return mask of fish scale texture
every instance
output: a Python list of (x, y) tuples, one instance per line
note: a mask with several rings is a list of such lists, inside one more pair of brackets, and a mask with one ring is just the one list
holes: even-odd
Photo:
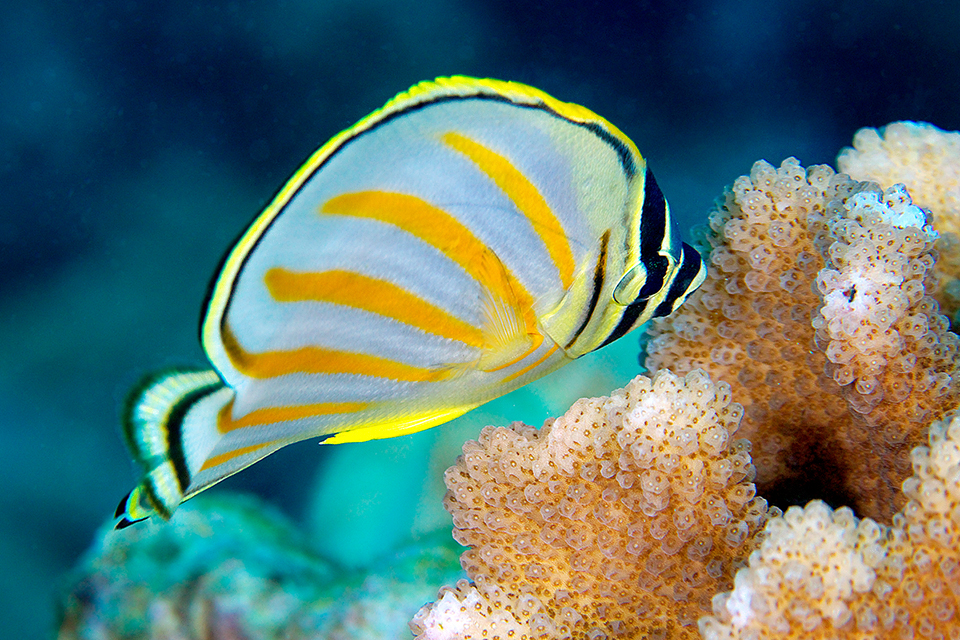
[(591, 638), (642, 637), (697, 638), (696, 619), (709, 611), (712, 594), (732, 587), (732, 576), (756, 545), (755, 537), (768, 517), (766, 501), (756, 498), (748, 443), (734, 439), (743, 408), (732, 401), (728, 383), (713, 383), (702, 370), (679, 377), (663, 370), (652, 379), (642, 376), (607, 397), (580, 400), (564, 415), (538, 429), (522, 424), (482, 430), (479, 440), (465, 443), (462, 457), (447, 472), (445, 506), (454, 518), (454, 537), (467, 547), (460, 560), (470, 579), (442, 591), (437, 602), (423, 608), (410, 625), (421, 639)]
[(760, 160), (748, 175), (737, 179), (712, 212), (698, 242), (709, 263), (707, 280), (674, 315), (651, 323), (645, 365), (652, 371), (665, 368), (681, 373), (700, 367), (732, 385), (733, 396), (746, 407), (740, 435), (753, 441), (759, 493), (769, 496), (800, 483), (820, 483), (812, 495), (829, 494), (865, 515), (888, 521), (904, 502), (898, 487), (910, 472), (908, 451), (922, 442), (928, 422), (941, 417), (956, 403), (958, 342), (928, 291), (935, 286), (935, 234), (902, 185), (882, 191), (873, 183), (859, 183), (822, 165), (805, 169), (792, 157), (776, 168)]

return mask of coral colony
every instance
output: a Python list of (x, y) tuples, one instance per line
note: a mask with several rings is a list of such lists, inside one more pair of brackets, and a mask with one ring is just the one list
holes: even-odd
[(697, 367), (732, 385), (734, 399), (746, 407), (739, 435), (752, 441), (759, 494), (771, 498), (818, 479), (827, 486), (807, 487), (805, 498), (822, 497), (853, 507), (858, 514), (888, 521), (903, 504), (899, 486), (910, 473), (909, 450), (923, 442), (928, 425), (957, 404), (958, 340), (926, 290), (934, 281), (936, 233), (901, 185), (881, 189), (819, 165), (805, 170), (795, 159), (787, 159), (778, 170), (763, 161), (755, 164), (750, 175), (739, 178), (713, 211), (702, 244), (711, 266), (705, 284), (672, 317), (653, 323), (645, 364), (651, 372), (665, 367), (681, 375)]
[(479, 441), (465, 444), (463, 457), (444, 476), (449, 490), (445, 503), (454, 520), (454, 537), (469, 548), (460, 559), (473, 584), (464, 581), (418, 614), (411, 625), (421, 638), (541, 637), (546, 638), (677, 635), (686, 625), (686, 637), (696, 635), (695, 622), (709, 607), (711, 596), (732, 586), (732, 575), (756, 547), (756, 536), (768, 517), (766, 501), (755, 497), (748, 441), (732, 439), (742, 415), (742, 406), (731, 401), (730, 384), (713, 382), (700, 370), (681, 378), (664, 370), (651, 379), (641, 376), (609, 397), (579, 400), (567, 413), (539, 430), (516, 422), (511, 428), (484, 428)]
[[(542, 426), (487, 427), (447, 472), (445, 505), (453, 518), (455, 540), (468, 547), (459, 560), (467, 574), (417, 613), (409, 626), (421, 640), (471, 639), (496, 640), (643, 638), (960, 638), (960, 428), (957, 338), (940, 308), (954, 315), (960, 307), (960, 135), (922, 124), (895, 123), (882, 130), (862, 130), (838, 159), (841, 174), (826, 166), (803, 167), (792, 157), (776, 168), (762, 161), (723, 194), (698, 242), (710, 268), (706, 282), (674, 315), (652, 323), (644, 363), (651, 373), (604, 397), (579, 400), (566, 414)], [(98, 575), (96, 555), (82, 568), (78, 585), (66, 599), (62, 637), (121, 637), (116, 614), (90, 593)], [(267, 624), (255, 614), (265, 608), (253, 602), (230, 618), (228, 637), (334, 638), (335, 634)], [(163, 619), (185, 638), (197, 623), (184, 614)], [(409, 637), (407, 629), (376, 632), (353, 627), (351, 637)], [(163, 602), (164, 587), (128, 585), (143, 603), (145, 589)], [(159, 637), (147, 623), (136, 637)], [(108, 542), (97, 554), (110, 556)]]

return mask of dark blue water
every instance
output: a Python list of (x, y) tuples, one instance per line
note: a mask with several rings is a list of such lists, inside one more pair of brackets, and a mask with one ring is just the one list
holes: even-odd
[[(217, 262), (232, 240), (314, 148), (417, 80), (455, 73), (519, 80), (591, 108), (627, 132), (646, 156), (683, 227), (701, 221), (712, 200), (758, 158), (775, 162), (794, 154), (806, 165), (831, 161), (857, 128), (903, 119), (927, 120), (945, 129), (960, 129), (960, 9), (956, 2), (759, 1), (526, 3), (515, 0), (310, 2), (57, 2), (3, 3), (0, 7), (0, 560), (0, 628), (22, 630), (21, 639), (50, 635), (58, 577), (72, 565), (136, 478), (118, 434), (117, 412), (126, 390), (144, 373), (163, 366), (201, 362), (197, 331), (200, 303)], [(435, 446), (449, 452), (485, 422), (537, 421), (564, 408), (589, 387), (581, 374), (562, 374), (551, 383), (494, 406), (464, 422), (455, 433), (435, 430), (409, 443), (332, 452), (307, 443), (287, 449), (228, 483), (229, 488), (256, 491), (299, 520), (342, 511), (345, 515), (319, 535), (319, 544), (359, 563), (411, 531), (443, 522), (443, 512), (377, 489), (390, 480), (354, 469), (363, 459), (391, 460), (390, 474), (412, 474), (398, 486), (418, 490), (427, 474), (435, 487), (450, 459), (423, 454)], [(319, 475), (328, 483), (352, 470), (334, 499), (309, 490)], [(629, 377), (636, 341), (630, 337), (615, 375)], [(394, 530), (369, 533), (383, 519), (387, 502), (403, 513), (389, 512)]]

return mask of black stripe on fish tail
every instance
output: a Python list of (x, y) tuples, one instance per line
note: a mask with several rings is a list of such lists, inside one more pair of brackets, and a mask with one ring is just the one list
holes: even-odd
[(670, 286), (668, 293), (655, 311), (653, 317), (661, 317), (666, 316), (673, 312), (679, 304), (692, 292), (691, 285), (704, 268), (702, 259), (699, 253), (688, 244), (682, 243), (682, 262), (678, 272)]
[[(165, 419), (145, 419), (138, 417), (138, 410), (143, 404), (153, 407), (152, 415), (168, 416), (170, 411), (181, 398), (176, 390), (171, 390), (175, 380), (183, 375), (200, 374), (210, 371), (193, 367), (177, 367), (154, 372), (141, 378), (126, 396), (121, 412), (121, 425), (124, 439), (135, 460), (148, 472), (158, 464), (157, 452), (147, 450), (142, 447), (144, 440), (143, 436), (145, 432), (155, 441), (166, 442), (166, 433), (158, 440), (155, 433), (151, 433), (151, 427), (165, 428)], [(174, 397), (169, 403), (157, 401), (154, 393), (154, 401), (149, 400), (151, 393), (159, 389), (165, 389)], [(195, 388), (210, 386), (205, 384), (195, 384)]]
[(185, 493), (190, 484), (191, 478), (184, 451), (182, 433), (184, 419), (189, 410), (199, 401), (222, 388), (223, 383), (215, 383), (200, 387), (182, 397), (172, 406), (166, 422), (167, 448), (169, 458), (174, 468), (178, 485), (181, 493)]
[(114, 515), (114, 518), (118, 518), (122, 516), (127, 510), (127, 505), (131, 497), (132, 492), (130, 492), (120, 501)]
[[(142, 484), (143, 494), (152, 509), (164, 520), (169, 520), (172, 516), (174, 510), (180, 501), (180, 496), (177, 497), (177, 503), (172, 506), (168, 506), (161, 496), (161, 492), (156, 485), (152, 475), (148, 475)], [(176, 469), (174, 469), (174, 476), (179, 486), (180, 480), (176, 476)]]
[(593, 282), (593, 288), (585, 317), (580, 325), (572, 337), (565, 346), (564, 349), (570, 349), (585, 329), (593, 315), (597, 307), (601, 290), (604, 282), (608, 248), (608, 244), (611, 233), (610, 228), (603, 233), (600, 242), (600, 249), (597, 263), (595, 268)]
[(124, 517), (114, 526), (115, 530), (121, 530), (133, 525), (144, 520), (144, 519), (131, 520), (125, 517)]
[(179, 369), (159, 372), (144, 378), (127, 398), (123, 409), (122, 424), (124, 436), (136, 462), (143, 468), (144, 476), (138, 486), (120, 502), (114, 517), (123, 518), (117, 528), (123, 528), (143, 519), (154, 512), (167, 520), (182, 500), (192, 480), (184, 447), (184, 422), (191, 409), (201, 400), (223, 388), (225, 384), (214, 370)]
[(126, 516), (128, 502), (131, 498), (132, 492), (130, 493), (120, 502), (113, 518), (121, 518), (114, 527), (115, 530), (121, 530), (147, 519), (146, 517), (133, 519)]
[(120, 518), (119, 522), (113, 527), (117, 530), (123, 529), (146, 519), (146, 517), (142, 518), (131, 518), (126, 515), (129, 511), (129, 502), (133, 499), (135, 490), (128, 493), (119, 503), (114, 515), (114, 518)]

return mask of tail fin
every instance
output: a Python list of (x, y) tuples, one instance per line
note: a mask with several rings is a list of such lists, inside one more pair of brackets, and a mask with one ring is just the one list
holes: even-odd
[(121, 518), (116, 527), (120, 529), (156, 514), (168, 520), (181, 502), (197, 491), (188, 492), (198, 461), (202, 463), (220, 438), (217, 426), (217, 416), (234, 395), (213, 370), (195, 371), (167, 371), (148, 377), (130, 393), (124, 410), (123, 421), (124, 436), (135, 460), (144, 470), (144, 479), (121, 502), (114, 517)]

